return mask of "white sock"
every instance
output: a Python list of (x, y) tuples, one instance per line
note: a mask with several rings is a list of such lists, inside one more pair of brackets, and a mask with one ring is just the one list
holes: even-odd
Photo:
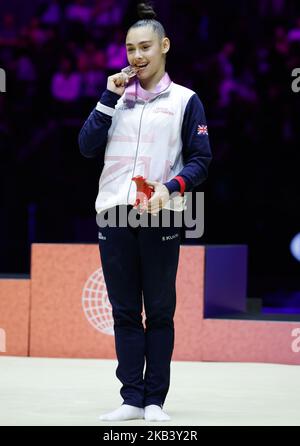
[(145, 407), (145, 415), (144, 417), (146, 421), (168, 421), (172, 419), (164, 412), (163, 411), (160, 406), (156, 405), (150, 405)]
[(122, 421), (134, 419), (143, 419), (144, 417), (144, 409), (142, 408), (137, 407), (125, 404), (124, 403), (121, 407), (109, 413), (106, 413), (98, 418), (102, 421)]

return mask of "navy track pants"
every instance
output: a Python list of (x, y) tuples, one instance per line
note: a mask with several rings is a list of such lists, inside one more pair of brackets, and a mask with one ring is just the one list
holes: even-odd
[[(116, 354), (118, 361), (116, 375), (122, 384), (120, 392), (125, 404), (141, 407), (152, 404), (159, 405), (162, 409), (170, 384), (170, 373), (171, 359), (174, 346), (174, 324), (173, 320), (176, 304), (176, 292), (175, 285), (179, 256), (182, 227), (174, 226), (174, 217), (175, 211), (168, 211), (171, 216), (171, 223), (169, 227), (163, 227), (161, 223), (159, 227), (120, 227), (117, 220), (117, 227), (98, 227), (99, 248), (103, 272), (110, 302), (112, 306), (114, 325)], [(142, 320), (143, 302), (146, 316), (144, 328)], [(121, 205), (127, 212), (133, 209), (131, 205)], [(121, 206), (115, 206), (118, 213)], [(160, 217), (165, 210), (159, 212)]]

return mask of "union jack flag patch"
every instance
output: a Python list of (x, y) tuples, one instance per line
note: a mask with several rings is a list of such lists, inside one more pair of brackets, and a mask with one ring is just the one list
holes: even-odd
[(208, 135), (208, 130), (207, 125), (198, 125), (198, 127), (197, 131), (198, 135)]

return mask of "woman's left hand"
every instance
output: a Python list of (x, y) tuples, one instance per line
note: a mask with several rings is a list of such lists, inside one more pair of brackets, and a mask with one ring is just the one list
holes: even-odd
[(154, 192), (150, 199), (148, 200), (148, 204), (147, 211), (154, 215), (158, 213), (159, 210), (163, 208), (168, 201), (169, 201), (170, 197), (169, 191), (165, 185), (159, 182), (146, 180), (145, 182), (149, 185), (153, 186), (154, 188)]

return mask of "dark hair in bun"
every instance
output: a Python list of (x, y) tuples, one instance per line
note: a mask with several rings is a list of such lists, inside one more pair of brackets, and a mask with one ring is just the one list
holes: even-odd
[(130, 29), (145, 26), (152, 26), (153, 30), (157, 33), (160, 39), (166, 37), (166, 33), (164, 28), (163, 25), (158, 21), (154, 19), (158, 16), (157, 15), (154, 10), (152, 4), (149, 2), (142, 2), (144, 3), (139, 3), (137, 6), (137, 10), (138, 16), (140, 19), (130, 27)]
[(143, 19), (150, 20), (154, 19), (158, 16), (157, 15), (154, 10), (152, 4), (148, 3), (140, 3), (137, 5), (137, 9), (139, 18), (143, 20)]

